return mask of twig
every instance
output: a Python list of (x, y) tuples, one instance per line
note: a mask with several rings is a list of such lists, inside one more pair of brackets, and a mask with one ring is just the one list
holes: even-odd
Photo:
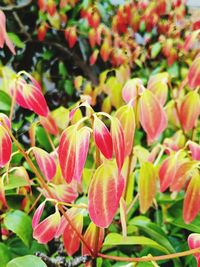
[(30, 34), (26, 31), (26, 30), (20, 18), (17, 13), (17, 11), (16, 13), (14, 10), (13, 15), (15, 19), (18, 24), (21, 31), (21, 33), (23, 33), (28, 39), (29, 41), (31, 38)]
[(35, 255), (40, 258), (46, 263), (48, 267), (78, 267), (78, 266), (87, 262), (91, 260), (91, 257), (89, 256), (82, 256), (76, 257), (69, 261), (66, 261), (64, 257), (51, 258), (44, 254), (45, 253), (37, 252)]

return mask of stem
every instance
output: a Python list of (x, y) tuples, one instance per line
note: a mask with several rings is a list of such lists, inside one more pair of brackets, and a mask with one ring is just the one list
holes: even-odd
[(99, 257), (103, 258), (117, 261), (130, 262), (145, 262), (156, 261), (167, 260), (175, 258), (183, 257), (194, 254), (199, 253), (200, 253), (200, 248), (197, 248), (193, 249), (182, 252), (171, 254), (158, 256), (152, 257), (154, 256), (150, 256), (139, 258), (133, 258), (123, 257), (108, 255), (100, 253), (98, 253), (98, 257)]
[(131, 165), (132, 159), (133, 154), (132, 153), (129, 157), (127, 173), (126, 178), (126, 186), (124, 192), (124, 199), (126, 200), (127, 195), (128, 187), (130, 176)]
[(100, 232), (100, 228), (96, 226), (95, 239), (95, 241), (94, 252), (97, 257), (98, 251), (99, 237)]
[[(53, 194), (50, 190), (48, 186), (44, 181), (42, 177), (29, 156), (24, 150), (21, 145), (14, 136), (11, 131), (7, 126), (5, 122), (2, 120), (1, 122), (4, 128), (5, 128), (19, 150), (24, 157), (27, 162), (34, 173), (38, 179), (39, 182), (41, 187), (45, 189), (48, 194), (52, 199), (54, 198)], [(64, 216), (71, 227), (75, 232), (79, 238), (86, 247), (90, 252), (92, 256), (94, 256), (94, 252), (93, 251), (87, 243), (82, 235), (78, 232), (76, 228), (73, 224), (70, 219), (61, 205), (57, 205), (59, 210), (63, 215)]]
[(136, 195), (127, 209), (126, 214), (128, 214), (134, 205), (137, 201), (139, 197), (139, 196), (138, 192)]
[(17, 80), (16, 78), (14, 89), (12, 100), (11, 105), (9, 118), (11, 123), (12, 120), (13, 112), (14, 112), (14, 108), (16, 101), (17, 86)]

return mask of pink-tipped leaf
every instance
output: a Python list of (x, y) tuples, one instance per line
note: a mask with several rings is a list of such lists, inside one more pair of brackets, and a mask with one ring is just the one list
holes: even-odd
[(190, 151), (192, 155), (192, 159), (195, 160), (200, 161), (200, 145), (192, 141), (189, 141), (188, 143)]
[(37, 163), (41, 171), (45, 178), (49, 181), (51, 181), (54, 176), (55, 176), (56, 172), (56, 164), (53, 156), (48, 153), (42, 149), (37, 147), (33, 147), (33, 152), (35, 156)]
[(113, 149), (112, 138), (110, 133), (108, 129), (102, 121), (96, 116), (94, 116), (94, 122), (93, 126), (94, 134), (94, 139), (95, 143), (101, 152), (107, 159), (111, 159), (112, 157)]
[[(188, 245), (190, 249), (196, 249), (200, 248), (200, 234), (195, 233), (191, 233), (193, 234), (190, 234), (187, 241), (188, 241)], [(200, 267), (200, 253), (195, 253), (194, 255), (197, 261), (198, 267)]]
[(0, 167), (2, 167), (6, 165), (6, 163), (8, 163), (10, 159), (12, 151), (12, 143), (9, 135), (3, 126), (0, 123)]
[(89, 187), (88, 197), (89, 201), (89, 214), (91, 219), (97, 226), (105, 228), (110, 225), (115, 215), (119, 205), (120, 198), (122, 194), (124, 186), (124, 181), (123, 177), (119, 174), (117, 166), (115, 162), (107, 161), (101, 165), (95, 172)]

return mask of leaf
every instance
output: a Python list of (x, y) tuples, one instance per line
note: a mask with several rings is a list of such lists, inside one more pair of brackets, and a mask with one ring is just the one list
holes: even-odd
[(62, 106), (60, 106), (60, 107), (56, 109), (53, 111), (52, 112), (52, 116), (54, 119), (58, 127), (62, 130), (66, 129), (67, 125), (68, 127), (69, 119), (69, 110), (65, 108)]
[(160, 42), (156, 42), (156, 43), (152, 45), (151, 50), (151, 58), (153, 59), (157, 57), (157, 56), (160, 52), (162, 47)]
[(192, 155), (192, 159), (195, 160), (200, 161), (200, 145), (194, 142), (190, 141), (188, 143), (190, 151)]
[(115, 115), (119, 120), (123, 129), (124, 133), (125, 145), (125, 156), (127, 156), (131, 154), (133, 147), (133, 143), (135, 131), (135, 116), (134, 111), (131, 105), (124, 105), (118, 109)]
[(142, 95), (139, 100), (139, 116), (140, 122), (143, 128), (147, 134), (148, 142), (149, 143), (153, 142), (163, 131), (167, 126), (167, 118), (165, 113), (161, 105), (151, 91), (147, 89), (142, 94)]
[(11, 260), (12, 256), (12, 255), (9, 249), (5, 244), (0, 242), (0, 259), (1, 267), (6, 267), (6, 264)]
[(180, 106), (179, 111), (179, 116), (180, 122), (184, 130), (187, 132), (194, 128), (195, 126), (195, 124), (200, 114), (200, 97), (198, 93), (194, 91), (193, 91), (191, 92), (190, 92), (186, 95), (185, 96)]
[(22, 42), (20, 38), (15, 33), (11, 32), (9, 33), (8, 34), (8, 35), (11, 41), (14, 43), (16, 47), (20, 48), (24, 48), (25, 46), (24, 42)]
[(89, 214), (91, 219), (96, 225), (104, 228), (110, 225), (117, 210), (119, 205), (120, 198), (122, 194), (124, 186), (124, 180), (122, 176), (118, 173), (118, 169), (115, 163), (110, 161), (107, 161), (101, 165), (95, 172), (89, 187), (88, 195), (89, 203), (89, 208), (88, 206)]
[(188, 83), (191, 88), (194, 89), (198, 86), (200, 85), (200, 56), (198, 55), (190, 67), (188, 74)]
[(126, 217), (126, 211), (127, 211), (126, 207), (126, 203), (123, 197), (121, 197), (120, 202), (120, 217), (122, 229), (122, 233), (123, 237), (126, 237), (127, 236), (127, 232)]
[(58, 128), (54, 119), (50, 113), (49, 112), (48, 117), (46, 117), (40, 116), (39, 119), (40, 117), (40, 122), (41, 124), (47, 132), (51, 134), (56, 136), (59, 133)]
[[(100, 228), (98, 229), (98, 227), (92, 222), (91, 222), (88, 227), (84, 235), (84, 238), (86, 242), (89, 246), (89, 247), (94, 249), (96, 246), (96, 242), (95, 238), (97, 233), (97, 231), (99, 231), (99, 237), (97, 249), (96, 253), (101, 249), (104, 237), (104, 229)], [(91, 254), (86, 247), (82, 243), (82, 255), (91, 255)]]
[(0, 91), (0, 110), (3, 111), (10, 111), (11, 103), (11, 99), (9, 95), (5, 92), (1, 90)]
[(111, 126), (111, 135), (112, 137), (114, 154), (116, 158), (116, 161), (119, 169), (120, 171), (122, 167), (125, 159), (125, 143), (124, 132), (122, 126), (120, 122), (117, 117), (112, 117)]
[(168, 253), (168, 252), (164, 247), (160, 245), (156, 242), (149, 238), (141, 236), (131, 236), (123, 237), (122, 235), (115, 233), (111, 233), (107, 235), (103, 244), (103, 246), (107, 246), (126, 245), (140, 245), (155, 248), (160, 251), (165, 252), (163, 253)]
[(5, 166), (8, 161), (10, 160), (12, 149), (12, 143), (9, 135), (5, 129), (0, 122), (0, 167), (1, 167)]
[(25, 256), (16, 258), (9, 262), (6, 267), (28, 267), (26, 266), (33, 267), (47, 267), (47, 265), (39, 258), (35, 256), (31, 255), (27, 255)]
[(183, 209), (183, 215), (184, 221), (188, 224), (192, 221), (193, 221), (195, 217), (196, 217), (200, 210), (200, 187), (200, 175), (198, 171), (196, 170), (193, 174), (193, 176), (190, 181), (189, 185), (188, 185), (184, 200)]
[(167, 249), (169, 253), (175, 253), (175, 250), (173, 246), (168, 239), (168, 237), (163, 230), (159, 226), (154, 223), (151, 222), (145, 219), (147, 218), (143, 216), (138, 216), (129, 221), (129, 225), (134, 225), (138, 227), (140, 229), (147, 235), (157, 242), (159, 244)]
[(177, 168), (178, 160), (176, 155), (172, 155), (172, 156), (166, 158), (162, 163), (159, 170), (160, 186), (160, 191), (163, 192), (170, 186), (173, 181), (175, 177)]
[(4, 187), (5, 190), (9, 190), (21, 187), (29, 186), (30, 184), (24, 177), (15, 175), (14, 174), (10, 174), (9, 177), (9, 179), (8, 184), (5, 184)]
[(108, 159), (110, 159), (112, 158), (113, 148), (112, 138), (110, 133), (108, 129), (102, 121), (96, 116), (94, 116), (93, 130), (94, 132), (94, 140), (101, 153)]
[[(55, 212), (51, 215), (49, 216), (41, 222), (39, 224), (39, 220), (38, 220), (41, 215), (41, 210), (43, 207), (39, 210), (36, 218), (33, 223), (33, 237), (39, 242), (37, 243), (45, 244), (47, 243), (54, 238), (57, 231), (58, 227), (60, 223), (60, 214), (58, 210), (57, 205), (55, 208)], [(38, 215), (39, 213), (39, 216)]]
[(76, 161), (76, 149), (77, 133), (77, 129), (76, 125), (73, 125), (69, 127), (62, 133), (59, 146), (58, 151), (59, 160), (62, 173), (63, 176), (67, 183), (70, 183), (72, 180), (74, 174)]
[(134, 79), (128, 80), (124, 86), (122, 90), (122, 96), (125, 102), (128, 103), (132, 100), (136, 98), (139, 94), (140, 93), (142, 93), (143, 89), (143, 83), (141, 79), (135, 78)]
[(32, 231), (31, 220), (29, 216), (23, 212), (18, 210), (13, 211), (15, 212), (11, 212), (7, 214), (6, 215), (4, 221), (5, 225), (7, 229), (12, 231), (13, 232), (22, 240), (25, 245), (29, 247), (31, 243), (32, 239)]
[[(192, 233), (194, 234), (190, 234), (188, 238), (188, 244), (190, 249), (192, 249), (199, 248), (200, 246), (200, 234)], [(197, 261), (198, 267), (200, 264), (200, 253), (198, 253), (194, 254), (194, 255)]]
[(36, 159), (36, 161), (41, 171), (45, 178), (49, 181), (51, 181), (54, 176), (55, 176), (56, 172), (56, 164), (53, 156), (49, 154), (45, 151), (42, 149), (37, 147), (33, 147), (33, 152)]
[(152, 203), (156, 193), (156, 188), (157, 174), (155, 168), (152, 163), (148, 162), (143, 162), (145, 163), (142, 163), (139, 175), (138, 187), (139, 197), (140, 207), (141, 213), (145, 213), (148, 210)]

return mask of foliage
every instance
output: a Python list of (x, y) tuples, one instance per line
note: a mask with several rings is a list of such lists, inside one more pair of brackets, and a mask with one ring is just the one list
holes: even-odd
[[(198, 42), (199, 22), (189, 23), (186, 5), (181, 1), (130, 1), (118, 6), (108, 1), (66, 1), (39, 0), (38, 6), (30, 1), (1, 6), (0, 15), (0, 47), (9, 47), (1, 51), (0, 126), (0, 161), (1, 173), (0, 186), (1, 230), (0, 261), (3, 266), (25, 266), (31, 262), (35, 266), (57, 266), (60, 255), (64, 253), (63, 263), (70, 257), (83, 256), (78, 264), (85, 263), (89, 266), (121, 266), (119, 262), (134, 262), (135, 266), (185, 266), (200, 266), (199, 240), (200, 228), (199, 220), (200, 184), (200, 147), (199, 143), (200, 131), (200, 97), (199, 93), (200, 79), (200, 60)], [(49, 255), (41, 259), (32, 255), (39, 251)], [(60, 251), (61, 244), (65, 247)]]

